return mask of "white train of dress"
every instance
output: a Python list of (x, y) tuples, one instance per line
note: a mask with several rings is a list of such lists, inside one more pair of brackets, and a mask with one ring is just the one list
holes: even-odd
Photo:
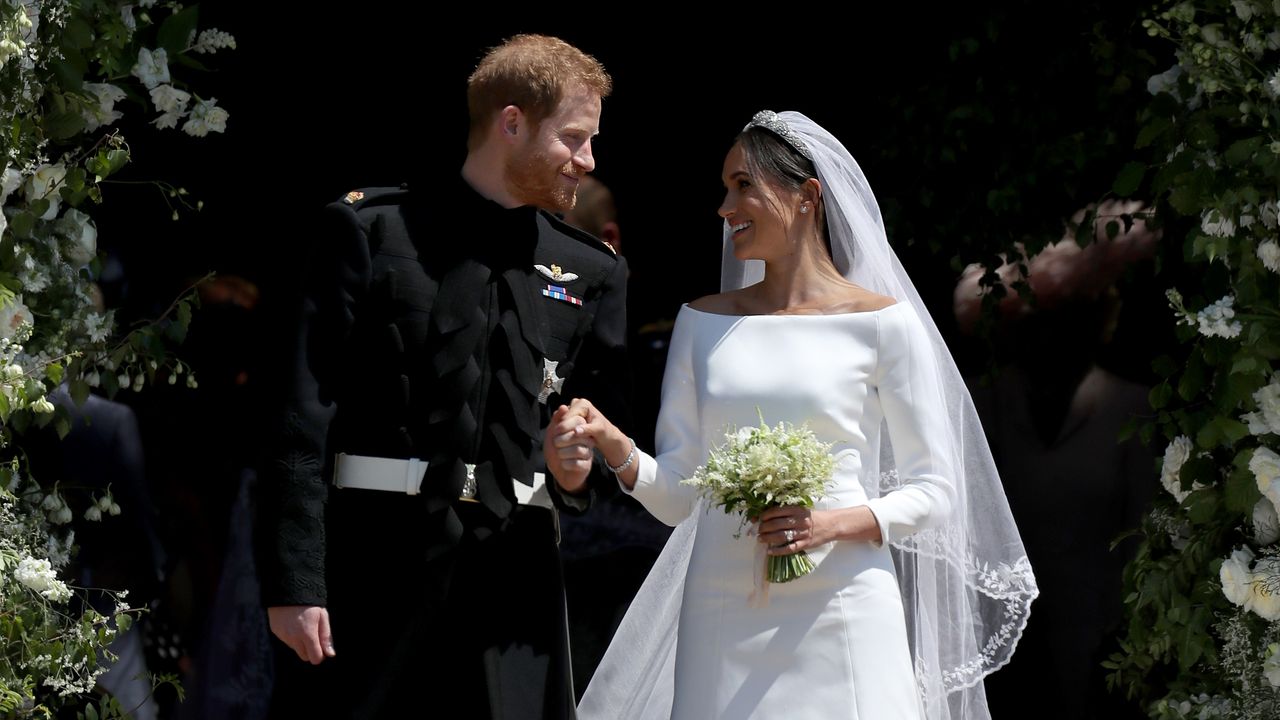
[[(641, 454), (634, 496), (661, 521), (678, 526), (654, 573), (683, 573), (683, 595), (679, 578), (650, 577), (640, 594), (664, 591), (673, 596), (634, 604), (644, 614), (664, 604), (679, 604), (677, 628), (654, 626), (642, 647), (611, 647), (580, 706), (581, 717), (620, 719), (669, 717), (680, 720), (787, 718), (917, 719), (923, 716), (905, 625), (902, 601), (888, 544), (840, 541), (808, 551), (818, 566), (814, 573), (787, 584), (769, 585), (767, 605), (748, 603), (760, 556), (755, 537), (739, 530), (742, 517), (707, 508), (691, 487), (681, 484), (731, 429), (760, 422), (806, 423), (822, 441), (832, 443), (838, 466), (833, 485), (816, 506), (823, 509), (869, 505), (889, 542), (944, 520), (954, 499), (949, 467), (928, 442), (945, 428), (944, 407), (925, 331), (908, 303), (875, 311), (832, 315), (728, 316), (682, 307), (672, 338), (657, 430), (657, 458)], [(869, 496), (863, 484), (876, 489), (882, 427), (890, 434), (901, 487), (880, 497)], [(611, 682), (639, 690), (609, 692)], [(647, 623), (649, 618), (628, 616), (625, 623)], [(636, 683), (635, 672), (653, 676)]]

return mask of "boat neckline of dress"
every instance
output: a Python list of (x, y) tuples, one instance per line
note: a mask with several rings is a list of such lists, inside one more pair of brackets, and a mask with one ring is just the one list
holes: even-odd
[(683, 307), (701, 315), (731, 319), (756, 318), (833, 318), (855, 316), (868, 316), (880, 313), (903, 304), (902, 302), (896, 302), (879, 309), (840, 313), (785, 313), (763, 314), (734, 314), (710, 312), (694, 308), (688, 303), (683, 303)]

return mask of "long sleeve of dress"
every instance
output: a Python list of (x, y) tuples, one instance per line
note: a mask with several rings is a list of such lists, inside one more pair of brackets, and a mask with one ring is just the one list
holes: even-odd
[(867, 503), (880, 525), (882, 541), (891, 543), (922, 529), (939, 524), (950, 512), (955, 500), (954, 474), (951, 465), (952, 448), (937, 445), (948, 437), (946, 411), (938, 368), (930, 350), (930, 342), (920, 321), (913, 312), (879, 313), (879, 356), (874, 378), (889, 436), (901, 487)]
[[(623, 485), (623, 490), (641, 502), (649, 512), (665, 524), (674, 527), (691, 513), (697, 493), (695, 488), (680, 483), (691, 475), (702, 460), (705, 451), (700, 431), (700, 419), (692, 367), (693, 343), (693, 324), (677, 316), (663, 378), (660, 409), (656, 425), (656, 458), (638, 451), (638, 474), (634, 488), (628, 491)], [(682, 316), (688, 311), (681, 309)]]

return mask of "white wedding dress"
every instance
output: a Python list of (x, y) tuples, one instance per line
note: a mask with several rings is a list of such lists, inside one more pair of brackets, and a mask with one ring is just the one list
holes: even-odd
[[(832, 443), (838, 465), (833, 484), (817, 509), (869, 505), (889, 543), (944, 520), (953, 503), (953, 487), (946, 459), (930, 450), (930, 439), (945, 431), (944, 404), (926, 334), (909, 302), (876, 311), (833, 315), (728, 316), (682, 307), (672, 338), (657, 429), (657, 458), (640, 455), (638, 480), (632, 494), (663, 522), (682, 525), (670, 542), (693, 542), (684, 579), (676, 642), (666, 644), (674, 663), (674, 697), (637, 700), (643, 711), (591, 707), (591, 691), (580, 709), (584, 718), (659, 717), (670, 701), (670, 717), (679, 720), (786, 718), (916, 719), (924, 716), (906, 631), (902, 600), (888, 544), (841, 541), (808, 550), (818, 569), (788, 584), (768, 585), (766, 606), (748, 602), (763, 555), (753, 534), (738, 532), (742, 516), (707, 507), (692, 488), (682, 483), (731, 429), (759, 423), (758, 411), (767, 423), (807, 423), (821, 441)], [(882, 427), (890, 434), (900, 484), (894, 491), (868, 494), (863, 482), (878, 488)], [(612, 664), (623, 674), (631, 663)]]

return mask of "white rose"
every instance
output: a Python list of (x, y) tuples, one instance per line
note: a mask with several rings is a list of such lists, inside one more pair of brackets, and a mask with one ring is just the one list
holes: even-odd
[(1280, 433), (1280, 376), (1276, 376), (1265, 386), (1256, 391), (1252, 397), (1257, 405), (1258, 412), (1247, 414), (1246, 419), (1250, 426), (1251, 433), (1257, 435), (1269, 433)]
[(1269, 449), (1264, 447), (1258, 447), (1249, 462), (1249, 469), (1254, 473), (1259, 489), (1265, 497), (1271, 501), (1273, 505), (1280, 507), (1280, 456)]
[(8, 304), (0, 308), (0, 337), (5, 339), (12, 338), (22, 324), (33, 324), (33, 316), (23, 302), (22, 296), (18, 295)]
[(60, 164), (54, 165), (45, 164), (38, 167), (33, 175), (26, 180), (25, 191), (28, 202), (46, 198), (49, 202), (49, 208), (40, 218), (44, 220), (51, 220), (56, 217), (60, 203), (60, 195), (59, 190), (65, 178), (66, 168)]
[(88, 215), (76, 209), (70, 209), (59, 222), (70, 241), (70, 245), (65, 251), (66, 257), (76, 264), (83, 265), (93, 260), (96, 255), (96, 239), (97, 231), (95, 225)]
[(31, 408), (34, 412), (42, 414), (49, 414), (55, 412), (55, 406), (45, 397), (43, 396), (31, 404)]
[(1267, 680), (1273, 688), (1280, 688), (1280, 643), (1272, 643), (1267, 647), (1266, 651), (1268, 655), (1263, 664), (1263, 673)]
[(1161, 481), (1166, 490), (1177, 499), (1179, 505), (1190, 493), (1182, 489), (1179, 480), (1180, 469), (1190, 456), (1192, 444), (1187, 436), (1178, 436), (1172, 440), (1165, 452), (1161, 474)]
[(174, 114), (181, 116), (185, 114), (187, 110), (186, 106), (191, 97), (190, 93), (175, 88), (171, 85), (165, 84), (151, 89), (150, 96), (157, 111), (167, 114)]
[(169, 83), (171, 79), (167, 63), (167, 51), (161, 47), (153, 51), (144, 48), (139, 50), (138, 59), (131, 71), (149, 90), (163, 83)]
[(1249, 586), (1250, 594), (1245, 604), (1247, 608), (1268, 621), (1280, 620), (1280, 557), (1269, 557), (1259, 560), (1255, 566), (1252, 581)]
[(1275, 506), (1270, 499), (1263, 497), (1256, 504), (1252, 513), (1252, 518), (1254, 529), (1254, 538), (1257, 543), (1262, 546), (1270, 545), (1280, 539), (1280, 518), (1277, 514)]
[(109, 125), (122, 117), (122, 113), (114, 109), (114, 103), (126, 97), (126, 93), (118, 87), (109, 84), (95, 83), (87, 83), (83, 86), (85, 91), (96, 99), (98, 107), (87, 107), (83, 109), (82, 114), (86, 123), (86, 131), (92, 132), (105, 125)]
[(1220, 579), (1224, 595), (1229, 601), (1238, 606), (1244, 606), (1250, 595), (1251, 580), (1253, 576), (1250, 567), (1254, 557), (1252, 552), (1246, 547), (1241, 547), (1233, 552), (1223, 563), (1220, 569)]

